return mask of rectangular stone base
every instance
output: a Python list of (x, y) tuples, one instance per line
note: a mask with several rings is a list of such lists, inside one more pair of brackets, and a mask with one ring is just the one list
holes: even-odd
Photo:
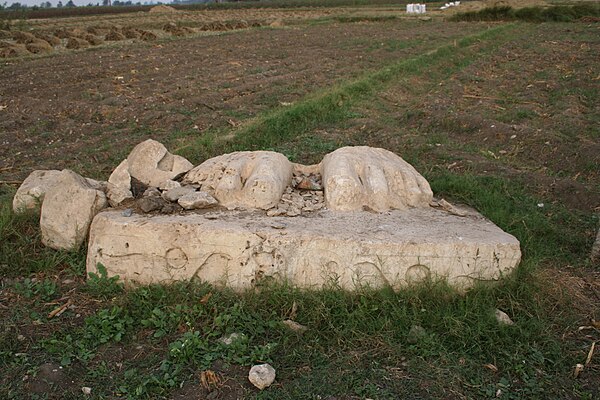
[(105, 266), (110, 276), (118, 275), (121, 279), (146, 284), (195, 279), (239, 289), (251, 287), (267, 280), (286, 281), (299, 287), (316, 288), (333, 283), (345, 289), (353, 289), (361, 285), (400, 287), (431, 276), (446, 278), (451, 285), (462, 288), (470, 286), (477, 280), (496, 280), (517, 266), (521, 257), (519, 241), (476, 213), (461, 217), (437, 209), (413, 209), (406, 211), (393, 211), (385, 213), (324, 211), (309, 217), (267, 217), (264, 212), (212, 211), (200, 214), (174, 215), (133, 215), (127, 218), (119, 211), (103, 211), (94, 218), (91, 228), (87, 260), (87, 272), (96, 272), (98, 262)]

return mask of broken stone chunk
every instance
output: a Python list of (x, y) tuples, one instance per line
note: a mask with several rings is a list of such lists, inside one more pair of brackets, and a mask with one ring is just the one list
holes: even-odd
[(142, 197), (136, 201), (136, 205), (144, 212), (146, 213), (157, 210), (162, 209), (165, 204), (167, 204), (165, 200), (160, 197)]
[(182, 157), (169, 153), (165, 146), (158, 142), (151, 139), (149, 139), (136, 146), (128, 156), (128, 170), (131, 176), (150, 186), (160, 187), (166, 181), (171, 180), (181, 173), (189, 171), (194, 166), (188, 161)]
[(131, 177), (128, 170), (128, 161), (129, 160), (125, 159), (114, 169), (108, 180), (110, 184), (129, 190), (131, 189)]
[(218, 201), (208, 193), (201, 191), (198, 192), (194, 191), (180, 197), (177, 203), (187, 210), (208, 208), (217, 205)]
[(298, 189), (303, 190), (323, 190), (323, 188), (321, 184), (314, 178), (309, 176), (305, 176), (301, 178), (301, 180), (294, 186)]
[(161, 191), (154, 187), (150, 187), (146, 189), (143, 194), (144, 197), (161, 197)]
[(177, 202), (182, 196), (195, 192), (195, 189), (191, 187), (183, 186), (184, 187), (180, 186), (168, 190), (162, 193), (162, 196), (165, 200), (173, 202)]
[(109, 182), (106, 193), (108, 198), (109, 203), (113, 208), (118, 206), (127, 200), (133, 199), (133, 195), (129, 189), (119, 186), (113, 184)]
[(35, 170), (26, 178), (18, 189), (13, 199), (13, 211), (16, 213), (22, 213), (28, 210), (32, 210), (38, 208), (43, 202), (45, 194), (50, 188), (54, 186), (61, 172), (57, 170)]
[(159, 189), (165, 191), (172, 190), (170, 189), (180, 188), (181, 186), (182, 185), (178, 182), (173, 180), (166, 180), (166, 181), (159, 185)]
[(56, 249), (75, 250), (83, 243), (87, 236), (90, 224), (95, 215), (107, 205), (106, 195), (101, 191), (93, 188), (86, 179), (69, 170), (62, 170), (54, 186), (50, 188), (46, 194), (41, 210), (40, 226), (42, 235), (42, 241), (46, 246)]

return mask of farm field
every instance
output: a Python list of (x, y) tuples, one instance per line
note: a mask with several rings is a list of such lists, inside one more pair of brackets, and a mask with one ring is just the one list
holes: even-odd
[[(175, 13), (143, 13), (30, 20), (12, 27), (42, 34), (96, 30), (104, 35), (127, 27), (154, 33), (155, 39), (126, 38), (83, 49), (63, 49), (68, 37), (52, 53), (0, 58), (0, 370), (0, 399), (130, 398), (203, 399), (386, 399), (409, 398), (592, 399), (600, 396), (600, 355), (593, 345), (600, 341), (600, 268), (589, 256), (599, 226), (600, 196), (600, 25), (589, 18), (570, 22), (455, 22), (436, 12), (427, 20), (405, 16), (402, 6), (379, 5), (362, 7), (216, 9)], [(150, 137), (196, 164), (227, 151), (265, 149), (280, 151), (296, 162), (315, 163), (337, 147), (352, 145), (380, 146), (401, 155), (429, 180), (436, 197), (471, 206), (520, 240), (524, 259), (516, 273), (496, 284), (458, 293), (437, 281), (401, 291), (368, 289), (346, 294), (333, 286), (313, 293), (275, 285), (240, 294), (196, 283), (128, 288), (101, 274), (85, 279), (85, 249), (71, 254), (43, 248), (35, 215), (14, 215), (10, 200), (19, 184), (33, 169), (68, 169), (103, 181), (136, 144)], [(276, 384), (259, 393), (247, 380), (248, 366), (267, 361), (277, 369)], [(496, 308), (506, 311), (515, 325), (499, 326), (493, 316)], [(291, 331), (281, 322), (290, 318), (309, 328), (303, 335)], [(170, 22), (189, 31), (179, 37), (162, 29)], [(225, 346), (221, 339), (233, 333), (244, 334), (233, 346)], [(424, 333), (414, 337), (414, 325), (422, 326)], [(575, 365), (586, 365), (575, 378)]]

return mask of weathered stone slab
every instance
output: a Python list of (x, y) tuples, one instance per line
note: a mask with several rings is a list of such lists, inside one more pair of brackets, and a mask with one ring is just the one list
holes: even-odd
[(461, 217), (430, 208), (391, 211), (386, 213), (352, 212), (338, 213), (327, 211), (313, 213), (311, 217), (266, 217), (264, 212), (210, 211), (174, 216), (154, 216), (134, 215), (127, 218), (117, 211), (105, 211), (96, 216), (91, 227), (87, 261), (88, 272), (95, 272), (98, 263), (103, 264), (110, 275), (118, 275), (124, 280), (147, 284), (196, 279), (239, 289), (251, 287), (267, 280), (286, 281), (299, 287), (316, 288), (335, 282), (344, 289), (353, 289), (361, 285), (400, 287), (428, 276), (443, 277), (457, 287), (467, 287), (477, 280), (495, 280), (518, 265), (521, 255), (518, 241), (476, 213)]

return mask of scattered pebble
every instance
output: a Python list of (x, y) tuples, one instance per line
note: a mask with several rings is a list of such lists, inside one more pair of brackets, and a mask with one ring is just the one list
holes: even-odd
[(304, 333), (308, 328), (305, 326), (294, 321), (290, 319), (283, 321), (283, 324), (291, 330), (300, 334)]
[(267, 364), (263, 364), (259, 365), (256, 365), (251, 368), (248, 377), (249, 381), (256, 387), (261, 390), (262, 390), (268, 387), (274, 382), (276, 375), (276, 371), (271, 365)]
[(501, 325), (513, 325), (514, 323), (508, 315), (504, 312), (498, 309), (495, 310), (495, 315), (497, 322)]
[(92, 390), (90, 387), (82, 387), (82, 392), (86, 395), (90, 395)]
[(419, 325), (412, 325), (410, 330), (409, 330), (407, 339), (408, 343), (415, 344), (419, 342), (420, 340), (426, 336), (426, 332), (424, 328)]

